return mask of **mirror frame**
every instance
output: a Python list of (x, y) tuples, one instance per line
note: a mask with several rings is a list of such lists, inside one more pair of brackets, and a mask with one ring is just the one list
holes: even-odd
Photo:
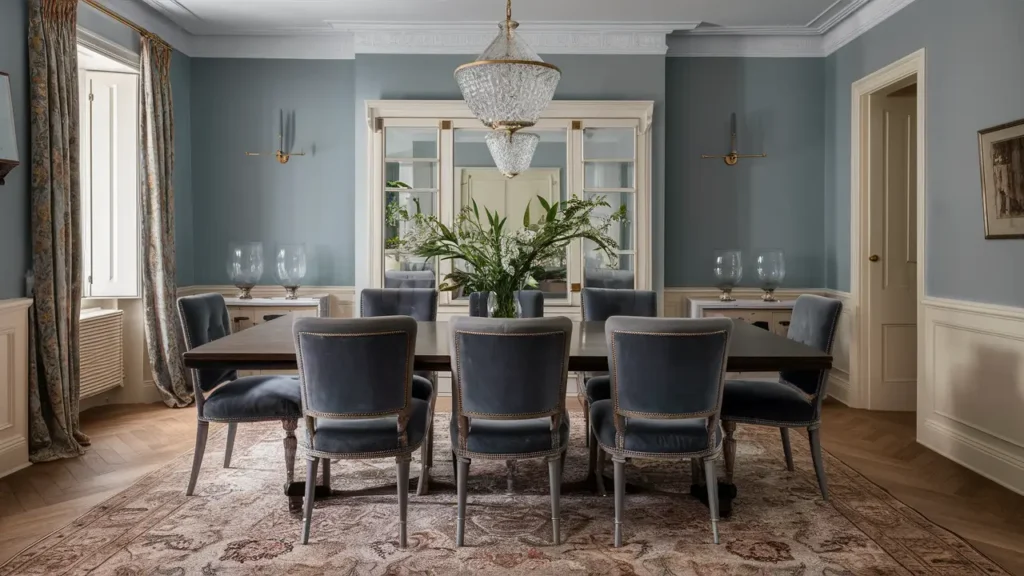
[[(17, 136), (13, 103), (13, 94), (11, 90), (10, 76), (7, 72), (0, 71), (0, 76), (7, 77), (7, 89), (8, 107), (10, 116), (11, 134), (13, 138), (15, 149), (17, 152)], [(16, 159), (8, 159), (0, 158), (0, 185), (4, 185), (6, 176), (16, 167), (20, 165), (20, 161)], [(0, 107), (0, 114), (8, 113)]]

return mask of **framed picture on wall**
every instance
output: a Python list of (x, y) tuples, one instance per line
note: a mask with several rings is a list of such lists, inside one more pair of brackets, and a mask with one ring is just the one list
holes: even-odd
[(1014, 122), (979, 131), (979, 145), (985, 225), (985, 237), (989, 239), (1012, 238), (1024, 238), (1024, 119)]

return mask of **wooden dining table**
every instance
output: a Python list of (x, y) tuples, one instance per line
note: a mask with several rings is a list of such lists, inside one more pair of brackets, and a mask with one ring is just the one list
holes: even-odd
[[(184, 352), (185, 367), (197, 369), (292, 370), (297, 368), (292, 328), (293, 318), (287, 315)], [(785, 370), (818, 370), (831, 368), (831, 355), (744, 322), (736, 322), (730, 344), (727, 369), (731, 372), (775, 372)], [(572, 371), (608, 371), (607, 350), (603, 322), (574, 322), (568, 369)], [(415, 371), (451, 372), (448, 322), (418, 322), (415, 356)]]
[[(297, 367), (292, 331), (293, 317), (288, 315), (233, 334), (184, 352), (184, 366), (194, 369), (293, 370)], [(819, 370), (831, 368), (833, 357), (829, 354), (772, 333), (745, 322), (736, 322), (731, 339), (727, 367), (728, 372), (776, 372), (786, 370)], [(608, 371), (607, 349), (603, 322), (574, 322), (568, 371)], [(448, 322), (418, 322), (414, 368), (418, 371), (451, 372)], [(298, 481), (284, 486), (292, 512), (301, 510), (305, 489), (305, 481)], [(562, 493), (593, 491), (599, 486), (594, 475), (582, 481), (563, 484)], [(318, 486), (316, 490), (316, 499), (338, 494)], [(691, 490), (699, 498), (706, 503), (706, 492), (695, 485)], [(639, 491), (643, 489), (628, 484), (627, 491)], [(734, 496), (735, 488), (724, 492)]]

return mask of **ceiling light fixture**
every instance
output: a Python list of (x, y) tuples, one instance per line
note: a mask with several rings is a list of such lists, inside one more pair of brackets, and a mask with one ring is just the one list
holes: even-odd
[[(518, 131), (535, 125), (543, 111), (551, 102), (561, 75), (557, 67), (542, 60), (516, 33), (519, 23), (512, 19), (511, 0), (507, 0), (505, 21), (499, 24), (499, 34), (475, 61), (459, 66), (455, 72), (455, 78), (466, 102), (473, 114), (492, 130), (504, 132), (502, 139), (488, 134), (487, 142), (497, 165), (508, 178), (528, 168), (539, 137), (535, 135), (515, 135)], [(528, 149), (529, 154), (523, 166), (522, 156)], [(509, 158), (516, 158), (516, 163), (509, 163)]]

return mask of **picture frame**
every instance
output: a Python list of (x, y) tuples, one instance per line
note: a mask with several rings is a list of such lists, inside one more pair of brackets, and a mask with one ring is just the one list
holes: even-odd
[(4, 179), (13, 169), (19, 165), (20, 161), (15, 128), (15, 118), (13, 106), (13, 96), (11, 88), (10, 76), (5, 72), (0, 71), (0, 185), (4, 185)]
[(981, 130), (978, 134), (983, 206), (985, 239), (1024, 238), (1024, 119)]

